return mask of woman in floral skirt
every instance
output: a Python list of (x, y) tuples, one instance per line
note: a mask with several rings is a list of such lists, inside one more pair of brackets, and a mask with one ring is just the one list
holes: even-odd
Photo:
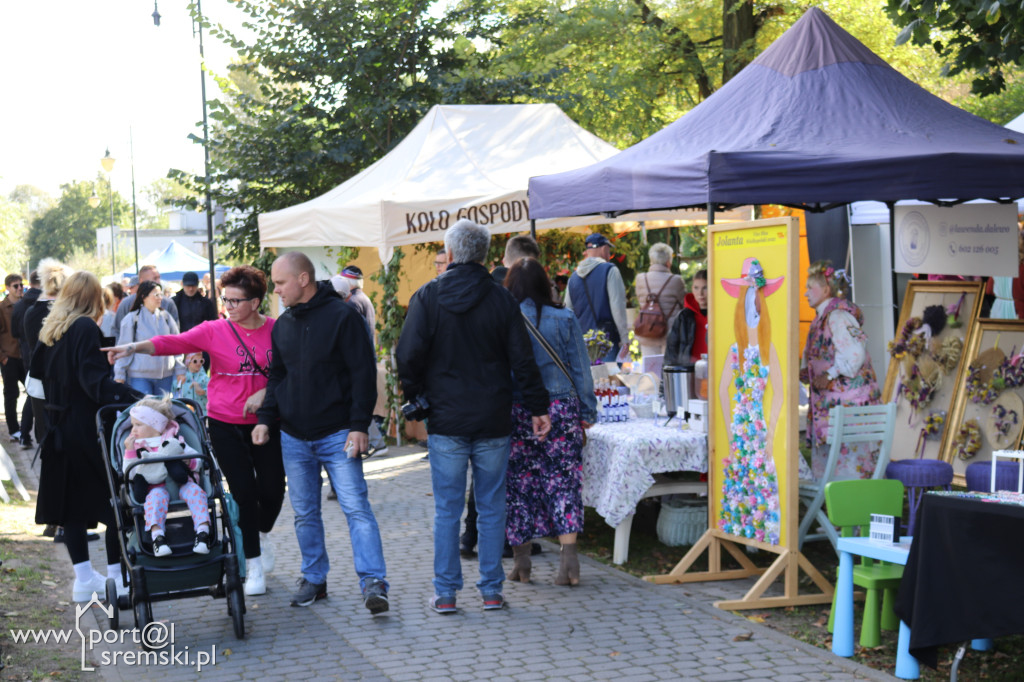
[(573, 313), (552, 299), (552, 285), (544, 269), (536, 259), (525, 258), (516, 262), (507, 273), (505, 285), (517, 300), (526, 319), (547, 342), (564, 367), (564, 371), (530, 330), (534, 355), (550, 397), (551, 431), (544, 442), (534, 439), (530, 414), (518, 400), (513, 404), (513, 429), (506, 481), (507, 513), (506, 536), (513, 549), (514, 567), (507, 579), (529, 582), (531, 570), (531, 540), (537, 537), (558, 536), (561, 547), (559, 570), (554, 582), (558, 585), (576, 585), (579, 581), (579, 566), (576, 549), (576, 534), (583, 529), (582, 470), (583, 430), (597, 420), (596, 405), (588, 356), (580, 328)]
[[(867, 338), (862, 329), (863, 317), (859, 307), (845, 299), (849, 288), (844, 272), (833, 268), (830, 261), (818, 261), (809, 267), (805, 295), (809, 304), (818, 313), (811, 324), (802, 358), (801, 381), (810, 383), (809, 408), (807, 435), (812, 454), (812, 471), (815, 479), (824, 477), (829, 448), (826, 442), (829, 410), (836, 405), (871, 405), (880, 403), (880, 393), (866, 344)], [(842, 445), (831, 479), (869, 478), (874, 472), (877, 448), (870, 443)]]

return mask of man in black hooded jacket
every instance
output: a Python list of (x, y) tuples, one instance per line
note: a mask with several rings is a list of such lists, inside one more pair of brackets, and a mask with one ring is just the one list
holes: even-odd
[(289, 307), (274, 324), (269, 380), (252, 439), (259, 446), (268, 441), (270, 426), (280, 421), (282, 457), (295, 516), (295, 530), (302, 558), (302, 575), (291, 605), (305, 607), (326, 596), (326, 579), (329, 567), (320, 505), (321, 467), (327, 470), (348, 523), (355, 566), (366, 607), (374, 614), (389, 610), (386, 570), (379, 529), (369, 501), (360, 456), (368, 450), (367, 433), (376, 399), (376, 362), (365, 322), (356, 308), (345, 304), (329, 282), (316, 282), (312, 262), (300, 252), (290, 252), (275, 260), (270, 274), (282, 304)]
[(484, 265), (491, 237), (486, 229), (468, 220), (460, 220), (445, 233), (447, 270), (413, 294), (397, 350), (398, 370), (407, 402), (424, 397), (429, 405), (427, 416), (428, 443), (435, 505), (434, 534), (434, 610), (440, 613), (454, 613), (456, 592), (463, 587), (459, 550), (459, 523), (465, 503), (467, 466), (472, 465), (478, 521), (479, 589), (486, 609), (501, 609), (505, 603), (501, 590), (504, 575), (501, 562), (505, 531), (505, 478), (512, 427), (513, 376), (523, 395), (523, 403), (533, 416), (535, 438), (544, 439), (551, 427), (547, 413), (549, 400), (533, 355), (532, 346), (518, 304), (509, 292), (493, 280)]

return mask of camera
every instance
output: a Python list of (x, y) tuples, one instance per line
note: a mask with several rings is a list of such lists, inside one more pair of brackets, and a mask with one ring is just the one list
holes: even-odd
[(430, 407), (428, 402), (424, 396), (420, 395), (402, 405), (401, 409), (404, 416), (407, 421), (422, 421), (428, 416)]

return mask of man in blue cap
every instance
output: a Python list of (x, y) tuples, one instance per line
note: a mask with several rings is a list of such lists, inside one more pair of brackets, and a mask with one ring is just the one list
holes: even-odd
[(625, 287), (621, 275), (616, 267), (610, 263), (612, 244), (608, 238), (598, 233), (592, 233), (586, 239), (585, 257), (570, 278), (565, 296), (565, 306), (574, 311), (584, 333), (590, 330), (603, 330), (614, 345), (603, 360), (611, 362), (620, 359), (620, 348), (628, 339)]

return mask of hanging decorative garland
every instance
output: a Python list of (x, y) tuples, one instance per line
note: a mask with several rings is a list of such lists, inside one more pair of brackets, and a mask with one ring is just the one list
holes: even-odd
[(953, 443), (954, 449), (958, 457), (963, 460), (969, 460), (977, 455), (982, 443), (981, 429), (976, 419), (972, 419), (963, 423), (954, 438)]

